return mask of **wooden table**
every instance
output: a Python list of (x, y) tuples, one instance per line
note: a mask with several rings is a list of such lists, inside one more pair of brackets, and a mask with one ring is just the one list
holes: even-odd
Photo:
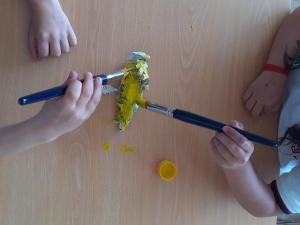
[[(150, 55), (149, 70), (151, 81), (150, 90), (144, 93), (145, 98), (163, 104), (188, 110), (225, 123), (234, 118), (243, 122), (247, 130), (273, 139), (277, 138), (278, 114), (253, 120), (242, 103), (242, 93), (261, 72), (277, 30), (289, 13), (289, 0), (252, 1), (196, 0), (131, 1), (112, 0), (60, 1), (77, 35), (78, 45), (66, 55), (41, 62), (32, 60), (27, 45), (27, 31), (30, 15), (26, 1), (16, 0), (0, 0), (0, 40), (2, 44), (0, 50), (0, 72), (1, 76), (0, 91), (0, 124), (11, 124), (27, 119), (38, 112), (43, 103), (24, 106), (18, 105), (17, 101), (19, 97), (61, 84), (65, 81), (70, 70), (74, 68), (82, 77), (84, 71), (90, 71), (94, 74), (114, 72), (124, 67), (127, 56), (134, 51), (144, 51)], [(10, 225), (22, 224), (31, 225), (50, 224), (115, 225), (168, 224), (172, 225), (217, 224), (239, 225), (256, 224), (276, 224), (276, 217), (261, 219), (252, 217), (238, 204), (230, 192), (222, 170), (213, 160), (208, 142), (215, 132), (206, 129), (186, 124), (143, 109), (138, 110), (125, 132), (121, 133), (112, 121), (117, 108), (114, 95), (105, 95), (94, 113), (82, 126), (50, 143), (39, 146), (25, 152), (0, 159), (0, 218), (1, 224)], [(277, 150), (256, 144), (256, 150), (251, 159), (259, 176), (268, 182), (276, 178), (278, 173)], [(173, 181), (163, 181), (155, 171), (156, 164), (164, 159), (168, 159), (176, 164), (179, 173)], [(123, 153), (119, 150), (124, 144), (134, 147), (136, 151)], [(110, 148), (104, 152), (103, 145), (110, 142)]]

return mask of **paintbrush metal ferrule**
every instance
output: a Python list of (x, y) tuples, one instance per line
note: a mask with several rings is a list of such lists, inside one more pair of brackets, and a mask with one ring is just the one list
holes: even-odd
[(173, 117), (173, 114), (176, 109), (177, 108), (168, 107), (156, 104), (157, 103), (149, 102), (147, 100), (146, 107), (147, 109), (167, 116)]
[(124, 75), (124, 70), (121, 70), (116, 72), (115, 73), (107, 74), (106, 73), (107, 83), (110, 83), (116, 81), (121, 80)]

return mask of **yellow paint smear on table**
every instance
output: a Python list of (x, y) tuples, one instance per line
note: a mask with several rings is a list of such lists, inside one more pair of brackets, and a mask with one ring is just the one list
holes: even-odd
[(105, 144), (104, 142), (103, 149), (105, 151), (107, 151), (109, 149), (110, 145), (107, 141)]
[(124, 144), (123, 147), (122, 145), (120, 149), (123, 154), (127, 152), (134, 152), (135, 150), (135, 148), (131, 146), (132, 147), (128, 147), (127, 144)]

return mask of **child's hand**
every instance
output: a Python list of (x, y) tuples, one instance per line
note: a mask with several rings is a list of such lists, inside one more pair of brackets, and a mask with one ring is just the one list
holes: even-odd
[(51, 141), (64, 134), (73, 130), (82, 124), (93, 113), (101, 98), (102, 92), (102, 82), (100, 78), (93, 79), (92, 74), (88, 72), (84, 74), (84, 81), (82, 84), (77, 78), (79, 77), (75, 71), (71, 71), (68, 79), (66, 83), (70, 83), (69, 84), (64, 96), (53, 99), (46, 101), (41, 110), (34, 118), (36, 128), (42, 130), (39, 132), (43, 133), (47, 140), (45, 142)]
[(253, 143), (232, 128), (233, 127), (240, 128), (238, 129), (243, 129), (243, 125), (235, 121), (231, 121), (229, 126), (223, 127), (223, 133), (218, 131), (211, 140), (210, 145), (212, 150), (214, 154), (214, 158), (217, 163), (224, 168), (231, 169), (235, 169), (245, 164), (249, 159), (254, 150)]
[(251, 112), (252, 116), (256, 118), (260, 116), (264, 112), (268, 114), (272, 112), (277, 111), (281, 108), (283, 99), (284, 89), (285, 91), (286, 76), (274, 72), (264, 71), (249, 87), (246, 91), (243, 96), (243, 100), (245, 104), (247, 109)]
[(49, 56), (55, 57), (59, 57), (63, 53), (69, 52), (69, 49), (77, 44), (76, 36), (71, 26), (67, 17), (63, 11), (58, 1), (59, 0), (40, 0), (38, 1), (30, 0), (32, 10), (32, 14), (29, 27), (28, 45), (33, 59), (38, 59), (42, 60), (47, 58)]

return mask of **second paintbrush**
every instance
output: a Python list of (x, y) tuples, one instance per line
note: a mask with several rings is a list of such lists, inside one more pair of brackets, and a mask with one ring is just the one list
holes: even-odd
[[(188, 123), (206, 128), (217, 131), (218, 132), (223, 132), (222, 128), (227, 125), (205, 117), (186, 111), (175, 108), (163, 106), (152, 102), (150, 102), (144, 99), (136, 99), (136, 103), (141, 107), (164, 115), (169, 116), (182, 121)], [(272, 147), (276, 147), (277, 143), (274, 141), (254, 134), (237, 128), (233, 128), (237, 131), (248, 139), (248, 140)]]

